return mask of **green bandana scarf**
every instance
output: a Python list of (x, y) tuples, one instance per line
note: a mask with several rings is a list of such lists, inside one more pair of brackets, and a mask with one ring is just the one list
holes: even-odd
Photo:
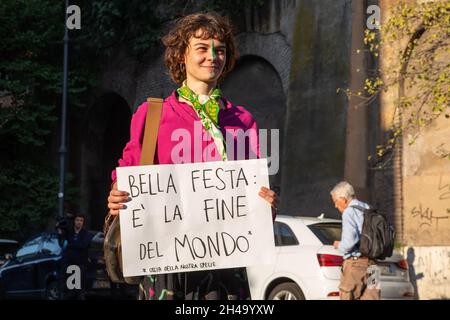
[(219, 100), (221, 96), (221, 92), (219, 88), (214, 89), (209, 98), (206, 102), (202, 103), (200, 102), (199, 95), (195, 94), (188, 86), (184, 85), (176, 90), (178, 95), (183, 98), (192, 103), (194, 108), (197, 112), (201, 120), (203, 126), (210, 134), (212, 136), (223, 161), (227, 160), (226, 150), (225, 146), (225, 142), (221, 131), (218, 126)]
[(202, 104), (199, 99), (199, 95), (195, 94), (188, 86), (184, 85), (181, 88), (177, 89), (178, 94), (185, 99), (192, 103), (195, 108), (199, 113), (201, 109), (213, 122), (217, 127), (218, 123), (218, 115), (220, 107), (218, 101), (221, 96), (221, 92), (219, 88), (214, 89), (209, 98), (206, 102)]

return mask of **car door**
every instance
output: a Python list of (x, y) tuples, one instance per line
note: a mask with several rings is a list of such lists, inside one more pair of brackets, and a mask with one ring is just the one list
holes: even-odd
[(56, 234), (48, 234), (43, 238), (42, 246), (38, 255), (38, 262), (35, 266), (35, 276), (36, 274), (35, 285), (36, 289), (44, 291), (49, 282), (53, 281), (57, 281), (57, 276), (59, 271), (61, 256), (62, 249), (59, 244), (58, 237)]
[(40, 251), (42, 244), (42, 236), (39, 235), (26, 242), (16, 253), (14, 260), (2, 270), (2, 279), (6, 294), (13, 296), (20, 295), (29, 296), (36, 292), (35, 283), (35, 261)]
[(277, 259), (275, 265), (275, 273), (280, 272), (288, 274), (293, 272), (299, 268), (299, 256), (300, 244), (298, 239), (295, 235), (290, 226), (283, 222), (275, 221), (274, 228), (275, 242), (277, 253)]
[(291, 265), (294, 260), (289, 261), (289, 259), (296, 258), (298, 249), (298, 241), (290, 228), (284, 223), (275, 220), (274, 225), (275, 261), (274, 259), (274, 264), (266, 265), (260, 265), (247, 267), (247, 274), (249, 282), (252, 299), (266, 299), (265, 295), (268, 284), (280, 273), (286, 271), (282, 266), (280, 270), (280, 266)]

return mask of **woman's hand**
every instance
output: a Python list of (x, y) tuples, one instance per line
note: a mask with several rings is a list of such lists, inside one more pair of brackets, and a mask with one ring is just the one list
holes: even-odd
[(265, 187), (261, 187), (261, 189), (259, 193), (259, 196), (266, 200), (271, 206), (272, 210), (272, 215), (274, 219), (277, 213), (278, 201), (278, 199), (277, 194), (273, 191)]
[(112, 186), (108, 199), (108, 203), (109, 213), (112, 215), (117, 215), (119, 214), (119, 210), (125, 208), (125, 206), (123, 203), (130, 201), (130, 198), (128, 193), (124, 191), (118, 191), (117, 188), (117, 182), (115, 182)]

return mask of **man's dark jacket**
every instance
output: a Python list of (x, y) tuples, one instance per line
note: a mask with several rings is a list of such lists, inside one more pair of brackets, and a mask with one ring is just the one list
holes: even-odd
[(72, 230), (67, 231), (65, 238), (67, 241), (67, 245), (63, 251), (63, 260), (65, 264), (69, 264), (83, 265), (87, 264), (88, 260), (88, 250), (92, 239), (92, 235), (84, 229), (81, 229), (77, 234)]

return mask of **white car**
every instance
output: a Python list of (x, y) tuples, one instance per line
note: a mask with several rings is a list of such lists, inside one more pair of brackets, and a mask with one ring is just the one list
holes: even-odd
[[(247, 271), (252, 299), (261, 300), (268, 300), (339, 299), (339, 283), (341, 274), (342, 256), (332, 245), (335, 240), (341, 240), (341, 220), (307, 217), (298, 217), (278, 215), (274, 224), (274, 228), (276, 251), (276, 257), (274, 265), (263, 265), (248, 267)], [(414, 289), (409, 280), (408, 265), (406, 260), (398, 253), (394, 253), (393, 256), (377, 263), (380, 273), (381, 299), (414, 299)]]

